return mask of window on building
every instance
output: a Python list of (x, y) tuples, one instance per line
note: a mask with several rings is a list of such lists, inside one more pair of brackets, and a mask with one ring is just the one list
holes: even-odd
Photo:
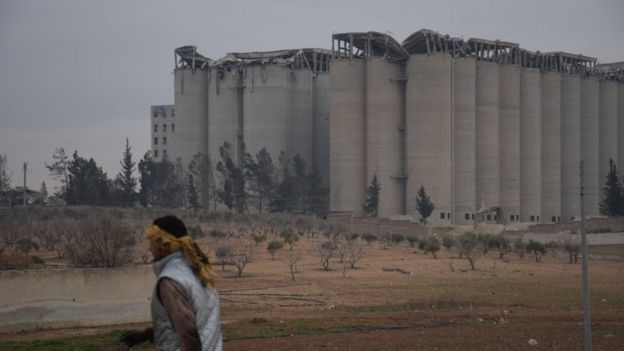
[(158, 131), (158, 126), (159, 125), (155, 124), (154, 125), (153, 131), (156, 132)]
[(445, 213), (440, 213), (440, 219), (445, 219)]
[(491, 216), (489, 213), (487, 216), (487, 221), (491, 221)]
[(573, 215), (570, 219), (571, 222), (574, 221), (575, 217)]
[(530, 218), (530, 222), (534, 222), (535, 220), (535, 216), (531, 215)]
[(163, 137), (163, 143), (162, 141), (163, 145), (165, 145), (167, 144), (167, 137)]
[(451, 219), (451, 213), (447, 213), (447, 219)]
[(540, 220), (539, 214), (537, 217), (536, 215), (536, 221), (539, 222)]
[(514, 221), (514, 215), (510, 215), (510, 221)]
[(153, 115), (153, 117), (157, 117), (157, 112), (154, 112)]
[(465, 213), (465, 220), (470, 220), (470, 214), (469, 213)]
[(475, 219), (475, 215), (473, 214), (471, 214), (471, 219), (474, 220)]
[(167, 124), (163, 124), (162, 126), (162, 130), (163, 132), (167, 132)]
[(171, 109), (171, 117), (174, 117), (175, 115), (175, 110), (173, 109)]
[(171, 132), (175, 132), (175, 124), (172, 123), (171, 126)]
[(553, 216), (551, 218), (552, 223), (556, 223), (556, 218), (557, 217)]
[(158, 158), (158, 150), (154, 150), (154, 158)]
[(154, 145), (158, 145), (158, 138), (156, 137), (154, 137)]
[(167, 157), (168, 153), (167, 155), (167, 150), (165, 149), (163, 149), (163, 158), (166, 157)]

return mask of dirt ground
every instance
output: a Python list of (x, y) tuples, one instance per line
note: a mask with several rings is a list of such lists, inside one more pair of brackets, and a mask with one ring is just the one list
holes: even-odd
[[(434, 258), (404, 244), (383, 249), (380, 244), (364, 245), (364, 256), (352, 270), (333, 257), (329, 271), (322, 270), (319, 256), (314, 252), (322, 239), (303, 239), (291, 251), (285, 246), (272, 261), (264, 243), (254, 248), (253, 260), (245, 269), (242, 277), (236, 277), (234, 266), (216, 267), (221, 277), (218, 286), (221, 300), (224, 346), (225, 350), (583, 350), (583, 318), (581, 284), (581, 264), (569, 264), (566, 256), (546, 257), (538, 264), (529, 253), (523, 258), (511, 252), (502, 260), (493, 251), (477, 260), (477, 270), (471, 270), (467, 261), (444, 249)], [(624, 262), (620, 259), (594, 259), (590, 261), (593, 350), (624, 350)], [(0, 341), (44, 339), (105, 333), (114, 330), (145, 327), (144, 324), (105, 327), (39, 331), (19, 334), (0, 334)], [(292, 281), (287, 258), (292, 252), (302, 257), (297, 266), (296, 280)], [(204, 242), (205, 247), (219, 245), (213, 242)], [(149, 350), (145, 347), (132, 349)]]

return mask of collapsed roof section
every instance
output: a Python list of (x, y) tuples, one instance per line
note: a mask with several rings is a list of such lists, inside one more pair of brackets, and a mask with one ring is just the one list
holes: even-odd
[(329, 70), (329, 61), (331, 57), (331, 51), (324, 49), (309, 48), (259, 52), (237, 53), (228, 53), (223, 58), (216, 60), (212, 60), (197, 53), (195, 46), (185, 46), (175, 50), (176, 58), (176, 68), (190, 68), (194, 69), (217, 68), (217, 69), (258, 65), (273, 64), (287, 66), (293, 69), (306, 69), (318, 72), (324, 72)]
[(203, 69), (210, 65), (214, 61), (199, 54), (198, 54), (195, 46), (183, 46), (175, 49), (175, 68), (190, 68), (194, 69), (198, 68)]
[(347, 58), (377, 57), (383, 57), (392, 62), (405, 60), (410, 54), (393, 38), (387, 34), (370, 31), (369, 32), (349, 33), (344, 33), (334, 34), (332, 38), (332, 52), (334, 56)]
[(513, 64), (528, 68), (535, 68), (545, 71), (580, 74), (597, 77), (604, 79), (624, 82), (624, 62), (601, 65), (597, 65), (597, 58), (563, 52), (547, 52), (531, 51), (521, 48), (518, 43), (496, 40), (473, 38), (466, 40), (448, 35), (439, 33), (429, 29), (422, 29), (410, 35), (400, 44), (388, 34), (376, 32), (362, 32), (340, 33), (332, 35), (332, 56), (341, 59), (348, 58), (383, 57), (391, 62), (404, 61), (412, 54), (429, 54), (446, 53), (456, 57), (472, 57), (480, 61), (488, 61), (503, 64)]

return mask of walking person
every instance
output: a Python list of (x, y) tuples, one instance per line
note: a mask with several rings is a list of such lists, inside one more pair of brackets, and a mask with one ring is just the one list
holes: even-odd
[(154, 271), (157, 277), (151, 300), (152, 327), (141, 331), (128, 331), (119, 338), (130, 348), (147, 340), (153, 341), (155, 351), (222, 351), (222, 339), (220, 327), (220, 317), (219, 298), (215, 288), (215, 274), (206, 255), (187, 233), (186, 225), (176, 216), (165, 216), (154, 220), (152, 225), (146, 228), (145, 233), (149, 241), (149, 249), (154, 259)]

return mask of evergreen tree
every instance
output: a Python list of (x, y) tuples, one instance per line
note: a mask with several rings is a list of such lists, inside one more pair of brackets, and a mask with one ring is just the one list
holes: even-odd
[(371, 217), (377, 217), (378, 213), (379, 196), (380, 194), (381, 186), (377, 179), (376, 174), (375, 174), (371, 182), (366, 191), (366, 197), (365, 202), (363, 205), (366, 214)]
[(68, 170), (70, 162), (68, 155), (65, 152), (64, 148), (60, 147), (57, 147), (54, 152), (52, 156), (53, 160), (52, 164), (45, 163), (46, 168), (50, 171), (51, 176), (55, 179), (60, 182), (61, 185), (56, 194), (60, 197), (64, 198), (66, 202), (68, 202), (67, 195), (67, 188), (69, 181), (69, 175)]
[(199, 204), (197, 192), (194, 184), (194, 180), (193, 176), (190, 172), (188, 175), (187, 187), (186, 191), (187, 197), (187, 202), (189, 207), (195, 210), (197, 210), (200, 206)]
[(296, 196), (297, 191), (295, 183), (296, 182), (295, 178), (291, 172), (291, 161), (286, 155), (284, 151), (281, 151), (278, 160), (279, 164), (280, 180), (277, 186), (276, 195), (271, 204), (271, 210), (275, 212), (286, 212), (294, 210), (297, 197)]
[(609, 164), (610, 170), (605, 180), (605, 184), (603, 188), (603, 199), (600, 204), (600, 214), (607, 216), (624, 216), (624, 188), (618, 176), (616, 165), (611, 158)]
[(319, 216), (323, 216), (327, 214), (329, 209), (328, 206), (328, 201), (329, 189), (324, 186), (322, 179), (320, 175), (317, 170), (312, 170), (306, 178), (307, 198), (307, 211), (314, 213)]
[(42, 204), (46, 204), (47, 202), (48, 196), (47, 187), (45, 181), (43, 181), (41, 185), (40, 192), (40, 199)]
[(212, 203), (215, 210), (216, 210), (216, 200), (214, 174), (210, 157), (202, 153), (197, 153), (189, 164), (189, 171), (193, 176), (198, 194), (200, 206), (208, 209)]
[(220, 148), (221, 161), (218, 162), (216, 169), (221, 175), (222, 186), (218, 193), (219, 200), (229, 209), (235, 208), (240, 213), (247, 211), (247, 194), (245, 176), (243, 168), (236, 165), (231, 155), (232, 155), (231, 144), (225, 142)]
[(9, 191), (11, 187), (10, 186), (12, 174), (8, 172), (7, 165), (7, 158), (6, 154), (0, 154), (0, 206), (2, 203), (2, 201), (5, 197), (10, 199)]
[(136, 163), (132, 159), (132, 154), (128, 138), (126, 138), (126, 144), (122, 159), (120, 162), (121, 166), (121, 170), (116, 179), (118, 196), (121, 203), (126, 206), (132, 205), (137, 195), (136, 188), (137, 184), (137, 180), (133, 175)]
[(175, 167), (166, 157), (160, 161), (156, 161), (151, 157), (151, 152), (147, 152), (139, 163), (138, 167), (140, 176), (140, 182), (141, 188), (139, 194), (139, 200), (143, 206), (170, 207), (178, 206), (177, 194), (183, 192), (184, 188), (179, 188), (178, 184), (175, 179)]
[(422, 184), (417, 194), (416, 201), (416, 207), (420, 215), (420, 219), (419, 219), (422, 224), (427, 224), (427, 219), (431, 214), (435, 208), (434, 204), (431, 202), (430, 198), (426, 193), (425, 189)]
[(75, 150), (72, 160), (69, 163), (67, 170), (68, 174), (68, 182), (66, 190), (66, 200), (68, 204), (100, 205), (109, 203), (112, 184), (103, 170), (97, 164), (93, 158), (87, 159), (80, 157)]
[(257, 171), (256, 175), (258, 198), (258, 208), (259, 212), (263, 212), (263, 205), (268, 204), (273, 200), (275, 191), (276, 181), (276, 171), (270, 153), (263, 147), (256, 155), (256, 159)]

